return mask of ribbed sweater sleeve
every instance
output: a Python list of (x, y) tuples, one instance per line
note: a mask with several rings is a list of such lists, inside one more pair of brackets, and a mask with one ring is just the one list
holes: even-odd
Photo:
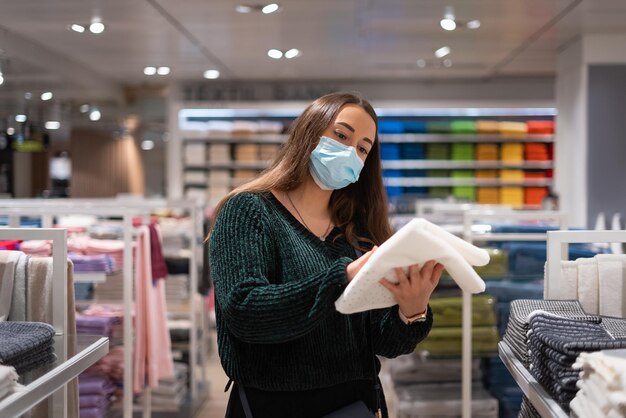
[(272, 236), (271, 221), (258, 195), (243, 193), (232, 198), (221, 210), (212, 233), (209, 244), (211, 273), (214, 280), (216, 300), (222, 310), (225, 322), (230, 332), (242, 342), (268, 344), (285, 342), (304, 336), (317, 326), (323, 318), (334, 312), (334, 301), (341, 293), (347, 284), (345, 269), (351, 258), (341, 257), (314, 274), (281, 283), (271, 280), (272, 266), (276, 256), (276, 242), (282, 238)]
[(408, 326), (400, 319), (398, 311), (399, 307), (396, 305), (393, 307), (372, 311), (372, 322), (371, 326), (374, 344), (374, 351), (379, 355), (389, 358), (394, 358), (400, 355), (411, 353), (419, 342), (426, 338), (432, 327), (433, 319), (433, 314), (430, 306), (428, 306), (427, 317), (425, 321), (414, 323)]

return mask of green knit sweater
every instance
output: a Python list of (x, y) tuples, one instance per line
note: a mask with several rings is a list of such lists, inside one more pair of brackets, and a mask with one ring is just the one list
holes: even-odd
[(309, 231), (270, 193), (241, 193), (230, 199), (218, 215), (209, 242), (210, 268), (215, 287), (218, 348), (222, 365), (227, 375), (241, 385), (273, 391), (305, 390), (325, 387), (360, 379), (372, 379), (372, 359), (368, 336), (372, 334), (375, 353), (390, 358), (411, 352), (419, 341), (426, 337), (432, 326), (432, 313), (429, 308), (427, 320), (407, 326), (399, 319), (397, 306), (371, 311), (371, 316), (364, 313), (345, 315), (335, 310), (334, 302), (348, 285), (345, 268), (356, 256), (355, 251), (343, 237), (333, 241), (339, 231), (336, 227), (324, 242)]

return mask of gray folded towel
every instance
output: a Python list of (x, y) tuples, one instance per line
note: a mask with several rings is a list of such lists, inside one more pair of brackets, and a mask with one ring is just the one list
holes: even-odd
[(0, 364), (10, 364), (27, 356), (31, 353), (49, 347), (55, 334), (54, 328), (48, 324), (36, 322), (20, 322), (6, 321), (0, 323)]

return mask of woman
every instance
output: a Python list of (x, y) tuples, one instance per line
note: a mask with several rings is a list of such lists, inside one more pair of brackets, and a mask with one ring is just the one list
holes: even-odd
[(321, 417), (356, 402), (363, 403), (372, 411), (382, 408), (383, 417), (387, 415), (384, 397), (374, 388), (380, 364), (372, 353), (390, 358), (409, 353), (429, 332), (433, 321), (428, 302), (444, 267), (433, 262), (410, 267), (407, 274), (398, 268), (398, 285), (381, 278), (380, 283), (393, 294), (398, 304), (391, 308), (344, 316), (335, 310), (334, 302), (379, 245), (391, 235), (382, 178), (376, 114), (368, 102), (350, 93), (335, 93), (321, 97), (308, 106), (291, 127), (289, 137), (273, 165), (257, 179), (231, 192), (216, 208), (217, 216), (209, 241), (210, 266), (215, 288), (219, 355), (223, 368), (238, 388), (230, 396), (226, 417), (245, 417), (242, 402), (248, 403), (253, 417)]

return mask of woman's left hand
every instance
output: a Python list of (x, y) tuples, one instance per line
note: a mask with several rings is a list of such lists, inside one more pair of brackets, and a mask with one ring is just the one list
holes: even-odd
[(392, 293), (403, 315), (409, 317), (426, 311), (430, 297), (438, 283), (444, 268), (443, 265), (431, 260), (420, 267), (419, 265), (411, 265), (408, 270), (408, 274), (404, 272), (402, 268), (396, 268), (395, 271), (398, 278), (398, 283), (393, 283), (383, 277), (379, 282)]

